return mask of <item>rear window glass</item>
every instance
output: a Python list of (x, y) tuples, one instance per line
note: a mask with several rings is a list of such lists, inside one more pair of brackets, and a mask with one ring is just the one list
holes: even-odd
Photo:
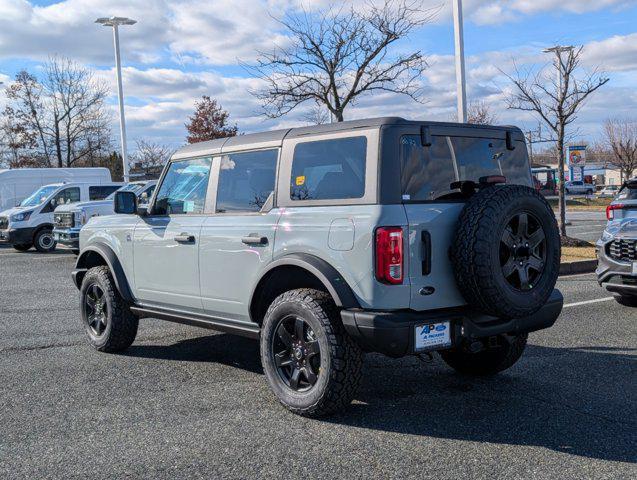
[(627, 186), (623, 188), (622, 189), (618, 194), (616, 198), (616, 200), (637, 200), (637, 185), (633, 186), (632, 184), (631, 186)]
[(365, 190), (365, 182), (367, 139), (363, 136), (308, 142), (296, 145), (293, 158), (290, 194), (292, 200), (315, 200), (360, 198), (364, 196)]
[(525, 150), (520, 144), (513, 150), (506, 150), (505, 139), (433, 136), (431, 147), (422, 147), (420, 135), (406, 135), (401, 138), (401, 178), (403, 201), (418, 201), (435, 200), (452, 192), (450, 185), (456, 181), (477, 181), (482, 177), (492, 175), (504, 175), (508, 184), (518, 184), (532, 186), (530, 169)]

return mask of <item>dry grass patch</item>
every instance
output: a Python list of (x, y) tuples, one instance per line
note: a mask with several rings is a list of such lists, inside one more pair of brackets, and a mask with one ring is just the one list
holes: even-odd
[(592, 260), (596, 259), (595, 247), (562, 247), (562, 253), (561, 262), (568, 262), (588, 260)]

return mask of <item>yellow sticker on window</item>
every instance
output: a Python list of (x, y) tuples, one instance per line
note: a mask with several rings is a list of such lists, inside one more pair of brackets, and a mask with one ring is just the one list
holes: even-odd
[(295, 182), (297, 186), (300, 186), (304, 184), (305, 182), (306, 177), (304, 176), (297, 176)]

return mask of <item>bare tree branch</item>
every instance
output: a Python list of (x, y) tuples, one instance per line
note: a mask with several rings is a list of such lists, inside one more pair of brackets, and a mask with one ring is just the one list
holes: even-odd
[(390, 47), (399, 40), (407, 37), (416, 29), (430, 22), (439, 9), (422, 11), (417, 0), (385, 0), (380, 6), (369, 3), (365, 9), (343, 8), (311, 12), (305, 9), (279, 20), (280, 24), (289, 33), (290, 45), (277, 48), (270, 52), (261, 52), (255, 66), (243, 65), (267, 84), (263, 89), (252, 92), (262, 103), (265, 115), (271, 118), (278, 118), (290, 112), (306, 101), (324, 105), (341, 122), (344, 118), (344, 110), (355, 102), (362, 94), (375, 91), (386, 91), (406, 95), (417, 101), (421, 101), (420, 79), (427, 66), (426, 60), (420, 51), (404, 54), (390, 55)]
[(608, 119), (605, 124), (604, 129), (606, 140), (606, 145), (612, 150), (613, 156), (609, 163), (620, 170), (622, 179), (626, 180), (631, 178), (637, 168), (637, 121), (633, 120), (619, 119)]

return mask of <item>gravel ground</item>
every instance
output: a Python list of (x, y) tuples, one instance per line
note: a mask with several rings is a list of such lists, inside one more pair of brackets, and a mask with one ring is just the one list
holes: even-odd
[(459, 376), (437, 359), (427, 363), (414, 358), (395, 360), (376, 355), (367, 355), (363, 387), (349, 411), (326, 420), (307, 420), (285, 412), (269, 392), (261, 370), (257, 342), (194, 328), (151, 320), (142, 321), (137, 341), (124, 355), (96, 353), (84, 340), (77, 309), (77, 292), (68, 278), (75, 258), (67, 252), (47, 255), (0, 250), (0, 478), (406, 478), (569, 478), (620, 479), (637, 478), (637, 310), (617, 305), (588, 275), (565, 278), (558, 282), (568, 305), (554, 328), (531, 334), (526, 354), (512, 369), (494, 378), (475, 379)]

